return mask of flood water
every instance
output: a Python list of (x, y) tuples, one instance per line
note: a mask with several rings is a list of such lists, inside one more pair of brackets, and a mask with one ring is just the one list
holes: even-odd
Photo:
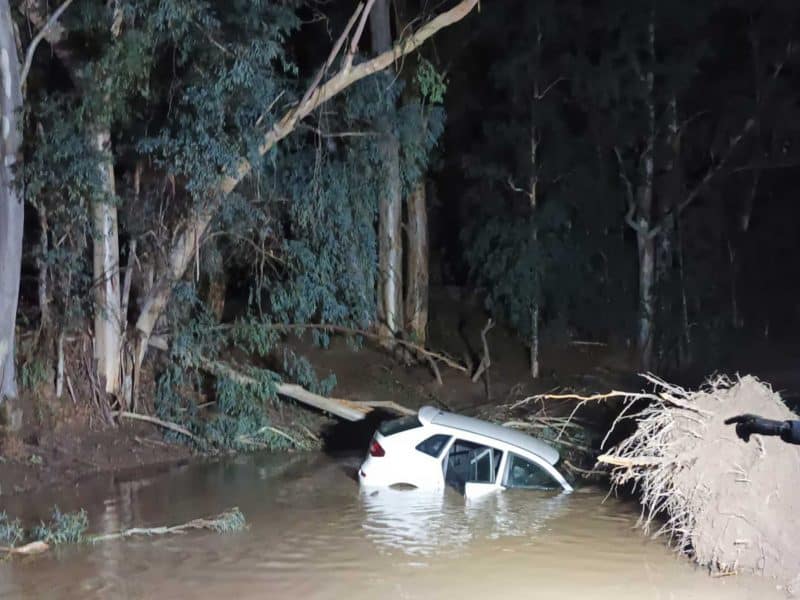
[(157, 474), (100, 478), (67, 490), (55, 490), (35, 498), (6, 498), (0, 508), (33, 519), (55, 502), (64, 510), (86, 507), (93, 532), (112, 532), (126, 527), (176, 524), (238, 506), (248, 519), (248, 530), (227, 535), (203, 531), (183, 535), (136, 538), (59, 549), (48, 555), (0, 563), (0, 598), (189, 598), (194, 599), (311, 598), (568, 598), (623, 599), (664, 598), (697, 599), (785, 598), (772, 581), (746, 576), (714, 578), (668, 551), (662, 542), (647, 539), (636, 528), (636, 506), (604, 495), (601, 489), (583, 489), (568, 495), (525, 491), (505, 492), (470, 502), (454, 492), (430, 495), (392, 489), (372, 495), (362, 494), (352, 476), (360, 460), (354, 456), (333, 458), (319, 454), (249, 456), (225, 462), (185, 466)]

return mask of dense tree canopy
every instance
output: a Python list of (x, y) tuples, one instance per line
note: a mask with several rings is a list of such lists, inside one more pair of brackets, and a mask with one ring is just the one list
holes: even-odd
[[(288, 333), (312, 325), (319, 344), (329, 341), (325, 325), (378, 334), (385, 347), (403, 338), (424, 342), (427, 314), (427, 189), (438, 189), (439, 225), (432, 228), (435, 259), (448, 247), (447, 282), (477, 288), (490, 313), (510, 324), (530, 350), (532, 377), (539, 375), (540, 338), (572, 337), (637, 346), (644, 369), (678, 368), (714, 357), (733, 341), (762, 334), (779, 323), (799, 326), (796, 302), (786, 299), (786, 270), (777, 259), (795, 252), (793, 182), (800, 161), (797, 69), (800, 10), (794, 2), (646, 2), (554, 0), (483, 3), (478, 15), (475, 0), (446, 3), (429, 14), (428, 3), (376, 0), (354, 7), (300, 0), (73, 0), (48, 24), (54, 8), (42, 0), (20, 0), (9, 3), (21, 48), (31, 48), (21, 113), (3, 105), (4, 114), (20, 117), (21, 164), (4, 175), (5, 190), (26, 199), (19, 327), (35, 331), (24, 351), (6, 352), (15, 309), (0, 326), (0, 360), (17, 364), (26, 382), (36, 373), (62, 384), (64, 344), (88, 331), (103, 407), (151, 412), (180, 423), (212, 445), (272, 444), (265, 409), (282, 377), (324, 394), (335, 380), (317, 381), (311, 366), (282, 343)], [(235, 355), (255, 386), (208, 370)], [(143, 367), (156, 378), (154, 406), (138, 392)], [(4, 211), (0, 224), (22, 234), (22, 213)], [(469, 25), (421, 43), (469, 14)], [(14, 274), (2, 266), (0, 284)], [(387, 293), (386, 280), (401, 282)]]

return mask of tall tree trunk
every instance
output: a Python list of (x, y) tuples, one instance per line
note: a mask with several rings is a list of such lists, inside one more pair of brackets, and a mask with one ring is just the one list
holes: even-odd
[(37, 209), (40, 231), (40, 244), (39, 255), (37, 258), (38, 282), (38, 300), (40, 311), (40, 327), (48, 330), (51, 320), (49, 308), (48, 277), (47, 255), (49, 251), (48, 231), (49, 229), (46, 210), (43, 204), (38, 204)]
[(94, 142), (97, 150), (107, 157), (98, 164), (105, 199), (93, 203), (92, 210), (94, 231), (93, 242), (93, 265), (95, 296), (94, 334), (95, 338), (94, 354), (97, 365), (97, 373), (104, 383), (106, 393), (115, 395), (119, 393), (121, 382), (121, 340), (122, 332), (121, 295), (119, 269), (119, 249), (117, 208), (115, 202), (115, 182), (110, 149), (110, 131), (104, 127), (94, 134)]
[(641, 367), (645, 370), (652, 369), (655, 329), (655, 306), (654, 287), (656, 272), (656, 248), (655, 237), (652, 233), (653, 223), (653, 201), (654, 159), (656, 135), (654, 81), (653, 64), (655, 60), (655, 17), (653, 8), (648, 30), (649, 56), (648, 71), (646, 75), (646, 86), (647, 120), (648, 124), (647, 145), (643, 159), (643, 180), (637, 195), (639, 226), (637, 233), (637, 243), (639, 254), (639, 317), (638, 348)]
[[(379, 145), (384, 167), (383, 180), (379, 208), (379, 255), (378, 302), (379, 332), (388, 340), (395, 336), (401, 329), (403, 321), (402, 312), (403, 274), (402, 245), (402, 189), (400, 168), (399, 143), (391, 130), (390, 122), (382, 122), (377, 125), (384, 136)], [(376, 0), (369, 18), (373, 53), (380, 54), (390, 49), (392, 44), (390, 0)]]
[(679, 275), (681, 290), (681, 304), (682, 326), (683, 331), (682, 340), (683, 351), (680, 358), (681, 366), (686, 366), (692, 361), (692, 345), (691, 328), (689, 320), (688, 304), (685, 275), (683, 237), (681, 231), (680, 216), (676, 216), (676, 231), (678, 247), (678, 259)]
[(17, 394), (15, 366), (15, 325), (18, 302), (22, 252), (22, 242), (24, 218), (24, 202), (15, 180), (15, 171), (20, 152), (21, 134), (18, 118), (22, 103), (20, 84), (20, 68), (12, 18), (8, 0), (0, 0), (0, 77), (2, 85), (0, 96), (0, 111), (2, 142), (0, 149), (0, 404), (7, 398), (15, 398)]
[(409, 332), (419, 344), (425, 345), (426, 337), (428, 316), (429, 272), (429, 258), (427, 202), (425, 181), (424, 177), (415, 187), (407, 200), (408, 275), (405, 313), (406, 317), (406, 325)]
[(530, 370), (532, 378), (537, 379), (540, 373), (539, 352), (540, 341), (539, 330), (540, 315), (539, 304), (533, 301), (531, 308), (531, 330), (530, 353)]
[[(531, 233), (534, 246), (538, 250), (538, 225), (536, 218), (539, 196), (538, 160), (539, 156), (539, 130), (537, 124), (537, 106), (542, 97), (540, 92), (537, 72), (534, 82), (534, 95), (531, 105), (530, 156), (529, 200), (532, 217), (532, 229)], [(540, 346), (539, 332), (540, 312), (540, 300), (543, 295), (541, 289), (541, 265), (535, 265), (534, 276), (536, 282), (534, 295), (531, 299), (531, 309), (530, 313), (531, 323), (530, 356), (530, 371), (533, 379), (538, 379), (540, 370), (539, 352)], [(537, 40), (536, 65), (538, 70), (541, 60), (542, 32), (537, 22)]]

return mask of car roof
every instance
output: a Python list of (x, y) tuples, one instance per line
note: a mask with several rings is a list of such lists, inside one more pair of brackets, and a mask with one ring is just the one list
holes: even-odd
[(544, 442), (520, 431), (484, 421), (479, 419), (446, 412), (431, 406), (424, 406), (419, 410), (418, 417), (421, 423), (438, 425), (476, 434), (515, 446), (540, 457), (552, 465), (558, 461), (560, 455), (556, 449)]

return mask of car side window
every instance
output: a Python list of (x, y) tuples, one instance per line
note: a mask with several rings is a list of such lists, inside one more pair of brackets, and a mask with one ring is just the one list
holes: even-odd
[(441, 453), (443, 449), (450, 440), (450, 436), (443, 434), (436, 434), (419, 443), (416, 447), (417, 450), (432, 457), (437, 458)]
[(561, 488), (561, 485), (542, 467), (534, 463), (515, 454), (511, 453), (509, 457), (505, 483), (506, 487), (513, 488), (554, 489)]

